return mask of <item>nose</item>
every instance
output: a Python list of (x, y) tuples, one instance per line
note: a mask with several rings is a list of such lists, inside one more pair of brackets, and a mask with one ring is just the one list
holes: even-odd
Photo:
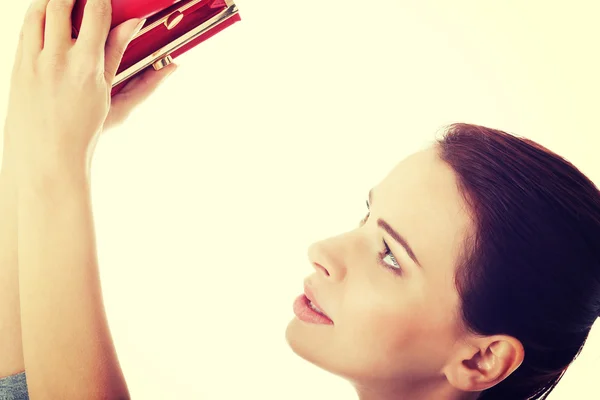
[(308, 257), (312, 265), (318, 273), (324, 275), (324, 277), (330, 280), (337, 281), (343, 280), (347, 272), (347, 263), (350, 255), (347, 248), (348, 244), (344, 242), (346, 239), (340, 236), (316, 242), (309, 246), (308, 251)]

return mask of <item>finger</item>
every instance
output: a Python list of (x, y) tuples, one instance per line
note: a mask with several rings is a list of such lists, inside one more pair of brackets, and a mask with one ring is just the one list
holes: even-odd
[(53, 52), (56, 52), (71, 46), (72, 42), (71, 40), (72, 34), (71, 16), (74, 6), (75, 0), (50, 0), (47, 7), (45, 30), (45, 38), (44, 49), (47, 49)]
[(105, 123), (105, 127), (112, 127), (123, 122), (137, 106), (144, 102), (148, 97), (154, 93), (157, 89), (177, 68), (177, 64), (171, 64), (166, 67), (158, 71), (150, 68), (128, 82), (122, 90), (113, 98), (110, 112)]
[(76, 46), (82, 47), (88, 53), (103, 56), (105, 48), (107, 37), (110, 30), (112, 15), (112, 11), (111, 0), (88, 0), (84, 9), (84, 13), (79, 35), (76, 42)]
[(143, 26), (146, 20), (133, 19), (125, 22), (114, 28), (110, 33), (106, 43), (105, 64), (105, 73), (107, 81), (112, 84), (113, 81), (126, 49), (133, 38)]
[(44, 32), (45, 26), (46, 8), (49, 0), (33, 0), (29, 8), (26, 13), (21, 33), (22, 37), (23, 55), (32, 57), (37, 55), (42, 49), (44, 45)]

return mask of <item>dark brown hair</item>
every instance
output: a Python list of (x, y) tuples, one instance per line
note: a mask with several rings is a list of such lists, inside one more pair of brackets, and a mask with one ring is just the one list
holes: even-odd
[(568, 367), (579, 354), (600, 311), (600, 194), (597, 187), (568, 161), (531, 140), (481, 126), (460, 123), (447, 126), (442, 139), (437, 140), (440, 156), (456, 173), (459, 187), (470, 210), (475, 231), (464, 243), (464, 253), (457, 267), (455, 282), (462, 304), (462, 319), (470, 332), (480, 335), (506, 334), (520, 340), (525, 350), (524, 362), (506, 379), (481, 393), (479, 400), (512, 400), (545, 399), (560, 380)]

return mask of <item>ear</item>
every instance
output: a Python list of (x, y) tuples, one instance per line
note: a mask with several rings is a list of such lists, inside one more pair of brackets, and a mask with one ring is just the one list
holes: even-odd
[(494, 386), (504, 380), (520, 366), (524, 358), (524, 349), (520, 341), (510, 336), (499, 335), (474, 339), (459, 350), (446, 366), (443, 371), (451, 385), (460, 390), (467, 392), (482, 391)]

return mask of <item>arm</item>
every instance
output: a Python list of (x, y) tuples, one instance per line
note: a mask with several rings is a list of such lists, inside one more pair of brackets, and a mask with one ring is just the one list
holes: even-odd
[[(111, 86), (126, 47), (141, 25), (138, 20), (129, 20), (111, 30), (111, 0), (87, 0), (81, 32), (75, 42), (71, 37), (70, 15), (74, 0), (33, 0), (23, 25), (12, 75), (6, 129), (13, 143), (8, 152), (14, 164), (17, 199), (17, 237), (22, 343), (29, 395), (32, 400), (51, 399), (71, 400), (90, 399), (116, 400), (130, 397), (117, 357), (107, 321), (99, 276), (90, 193), (89, 166), (98, 134), (110, 115)], [(129, 108), (161, 80), (159, 74), (155, 78), (136, 85), (115, 103), (115, 111)]]
[[(15, 177), (15, 167), (14, 160), (9, 160), (12, 154), (6, 131), (0, 177), (0, 329), (0, 377), (9, 376), (23, 371), (25, 367), (23, 354), (20, 309), (17, 246), (17, 191)], [(175, 70), (177, 64), (172, 64), (158, 72), (150, 69), (130, 81), (122, 91), (113, 98), (109, 114), (103, 126), (104, 131), (109, 130), (123, 121), (130, 114), (132, 110), (150, 96), (164, 80), (168, 76)]]
[(18, 178), (18, 242), (22, 337), (31, 399), (130, 399), (111, 336), (104, 308), (98, 267), (88, 174), (84, 172), (86, 168), (58, 161), (50, 167), (32, 169)]
[(0, 300), (0, 355), (0, 377), (4, 377), (18, 373), (24, 370), (24, 365), (22, 348), (19, 301), (18, 263), (17, 252), (17, 193), (13, 165), (7, 156), (7, 143), (5, 139), (4, 153), (0, 175)]

